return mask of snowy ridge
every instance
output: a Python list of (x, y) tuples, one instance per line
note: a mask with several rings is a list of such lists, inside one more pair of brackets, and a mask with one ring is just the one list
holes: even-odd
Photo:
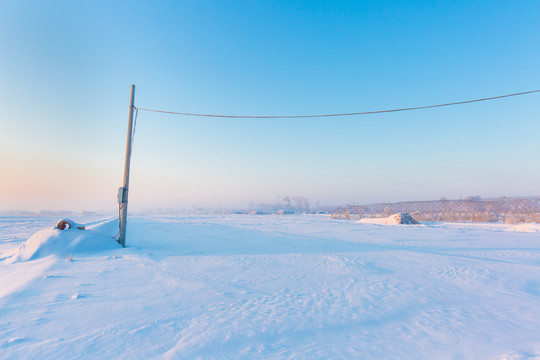
[(399, 213), (383, 218), (365, 218), (358, 220), (358, 223), (374, 224), (385, 225), (409, 225), (418, 224), (418, 222), (411, 216), (407, 213)]
[(511, 230), (517, 232), (536, 233), (540, 233), (540, 224), (536, 223), (523, 223), (525, 224), (521, 224), (514, 226), (513, 226)]
[(118, 249), (121, 246), (114, 240), (110, 234), (117, 225), (117, 220), (108, 220), (90, 226), (85, 230), (80, 230), (75, 227), (70, 229), (60, 230), (55, 227), (38, 231), (24, 243), (11, 255), (7, 261), (9, 263), (20, 261), (25, 261), (37, 259), (52, 255), (63, 257), (86, 254)]

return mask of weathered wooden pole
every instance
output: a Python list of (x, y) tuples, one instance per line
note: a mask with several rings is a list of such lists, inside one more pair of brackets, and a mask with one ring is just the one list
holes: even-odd
[(131, 88), (128, 126), (127, 137), (125, 163), (124, 174), (123, 187), (119, 189), (118, 198), (120, 209), (120, 230), (118, 242), (125, 248), (126, 234), (127, 212), (128, 198), (131, 151), (132, 147), (133, 125), (134, 105), (135, 87), (132, 83)]

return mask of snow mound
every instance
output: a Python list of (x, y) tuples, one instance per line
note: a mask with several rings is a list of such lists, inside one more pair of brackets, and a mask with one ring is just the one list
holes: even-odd
[(513, 227), (512, 228), (511, 230), (515, 232), (537, 233), (540, 233), (540, 224), (536, 223), (523, 223), (525, 224), (520, 224)]
[(68, 257), (117, 249), (121, 247), (112, 237), (107, 231), (114, 228), (115, 220), (110, 220), (95, 225), (82, 230), (76, 227), (68, 228), (61, 230), (55, 227), (38, 231), (19, 247), (15, 252), (7, 261), (10, 262), (33, 260), (53, 255), (64, 257)]
[(359, 220), (358, 222), (361, 223), (377, 224), (384, 225), (389, 225), (412, 224), (419, 224), (412, 216), (407, 213), (398, 213), (385, 218), (364, 218)]

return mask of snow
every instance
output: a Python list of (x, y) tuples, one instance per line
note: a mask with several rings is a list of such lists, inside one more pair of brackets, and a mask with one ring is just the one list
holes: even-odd
[[(540, 234), (514, 231), (512, 225), (490, 224), (425, 224), (417, 226), (383, 226), (331, 219), (313, 215), (267, 216), (233, 215), (229, 216), (157, 217), (128, 217), (127, 248), (108, 247), (104, 239), (116, 235), (116, 221), (77, 221), (86, 225), (88, 230), (69, 230), (54, 234), (51, 229), (57, 219), (46, 224), (42, 218), (0, 218), (0, 326), (0, 353), (2, 358), (60, 359), (83, 358), (118, 359), (379, 359), (529, 359), (540, 358)], [(27, 240), (41, 245), (30, 255), (17, 249)], [(66, 245), (77, 240), (71, 261), (65, 261)], [(104, 242), (79, 247), (93, 239)], [(19, 254), (17, 261), (10, 263), (13, 254)]]
[(2, 268), (3, 271), (0, 274), (0, 300), (5, 297), (15, 292), (29, 284), (33, 280), (38, 277), (43, 273), (54, 263), (54, 259), (50, 257), (36, 261), (35, 261), (30, 264), (15, 264), (11, 266)]
[(512, 231), (519, 232), (536, 233), (540, 233), (540, 224), (536, 223), (523, 223), (525, 224), (520, 224), (512, 227)]
[(61, 230), (56, 227), (39, 231), (22, 244), (6, 262), (24, 261), (36, 259), (51, 255), (64, 255), (68, 257), (75, 254), (98, 252), (117, 249), (121, 246), (110, 236), (102, 231), (111, 231), (111, 227), (118, 227), (116, 220), (110, 220), (99, 223), (89, 227), (85, 230), (80, 230), (81, 225), (70, 220), (66, 220), (72, 224), (70, 229)]
[(418, 222), (407, 213), (399, 213), (383, 218), (363, 218), (357, 221), (360, 223), (370, 224), (389, 225), (409, 225), (418, 224)]

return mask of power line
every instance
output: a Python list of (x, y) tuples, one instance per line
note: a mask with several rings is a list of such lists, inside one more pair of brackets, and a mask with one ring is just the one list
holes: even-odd
[(448, 103), (432, 105), (391, 109), (372, 111), (348, 113), (325, 114), (307, 115), (276, 115), (278, 116), (270, 115), (259, 116), (247, 115), (232, 115), (210, 114), (189, 113), (181, 112), (176, 112), (161, 110), (141, 108), (136, 108), (137, 110), (144, 111), (187, 116), (205, 117), (228, 118), (253, 119), (282, 119), (305, 118), (335, 117), (361, 115), (365, 115), (396, 112), (415, 110), (449, 106), (492, 100), (540, 92), (540, 90), (534, 90), (523, 92), (503, 95), (485, 98)]

